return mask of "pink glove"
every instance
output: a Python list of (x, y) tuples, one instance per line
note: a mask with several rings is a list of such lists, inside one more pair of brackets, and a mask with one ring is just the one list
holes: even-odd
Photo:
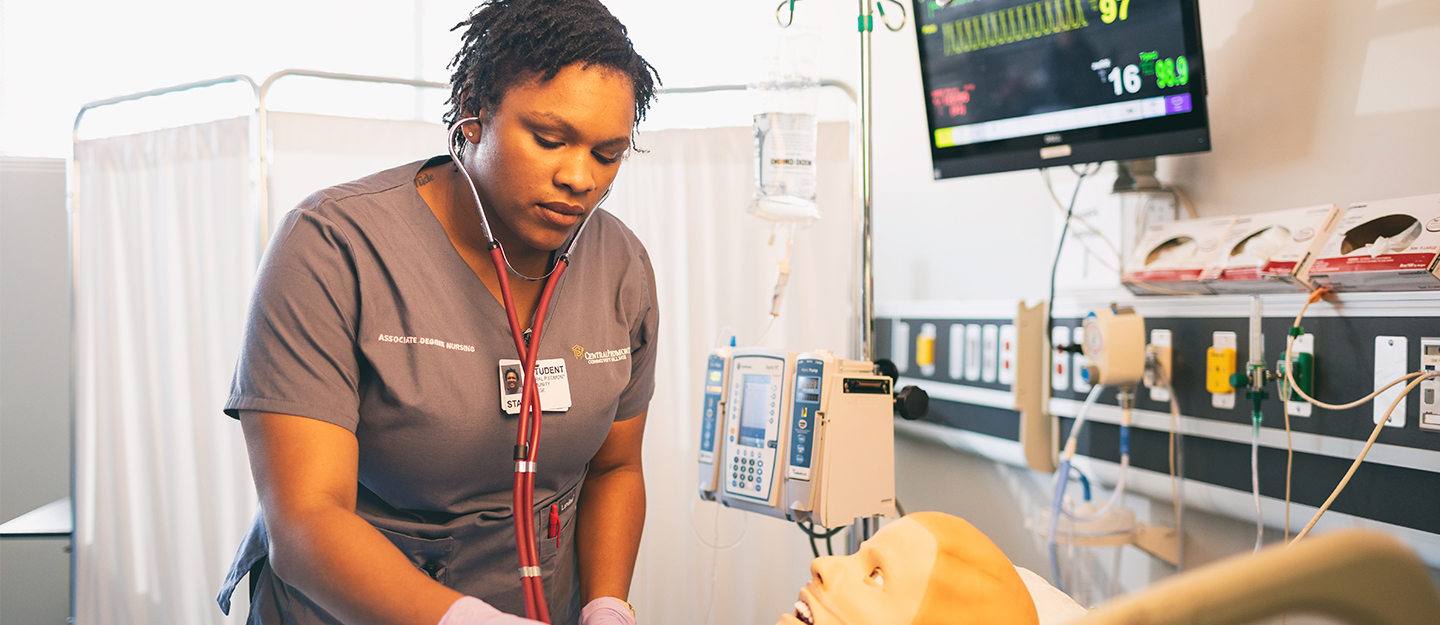
[(509, 614), (501, 611), (473, 596), (466, 596), (455, 601), (437, 625), (544, 625), (537, 621)]
[(601, 597), (592, 601), (583, 608), (580, 619), (580, 625), (636, 625), (636, 618), (632, 608), (628, 603), (613, 597)]

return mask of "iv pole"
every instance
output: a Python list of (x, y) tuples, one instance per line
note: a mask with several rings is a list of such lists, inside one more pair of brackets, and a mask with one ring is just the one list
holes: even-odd
[[(859, 147), (860, 173), (858, 182), (860, 199), (856, 216), (860, 252), (859, 275), (860, 287), (857, 292), (857, 335), (858, 359), (874, 362), (873, 234), (873, 164), (871, 92), (872, 86), (871, 36), (874, 25), (874, 0), (859, 0), (859, 13), (857, 27), (860, 37), (860, 83), (858, 100), (860, 135)], [(847, 535), (847, 551), (855, 554), (862, 542), (879, 530), (879, 517), (858, 518)], [(785, 0), (776, 9), (776, 21), (784, 28), (793, 23), (795, 0)], [(779, 12), (789, 5), (789, 20), (781, 22)], [(896, 32), (903, 27), (903, 22), (901, 27), (891, 27), (887, 21), (886, 27)]]
[[(872, 0), (859, 0), (858, 28), (860, 39), (859, 115), (860, 135), (860, 233), (860, 264), (859, 315), (860, 359), (867, 361), (874, 361), (873, 327), (874, 313), (873, 278), (873, 213), (872, 209), (873, 177), (873, 150), (871, 129), (872, 117), (872, 83), (871, 37), (874, 23)], [(856, 553), (861, 543), (879, 530), (879, 517), (858, 518), (847, 534), (847, 553)]]

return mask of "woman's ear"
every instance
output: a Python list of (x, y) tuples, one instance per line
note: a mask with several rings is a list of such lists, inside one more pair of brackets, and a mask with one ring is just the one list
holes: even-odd
[(479, 113), (473, 116), (477, 118), (476, 120), (464, 123), (461, 130), (469, 144), (476, 144), (480, 141), (483, 124), (486, 118), (486, 112), (482, 109)]

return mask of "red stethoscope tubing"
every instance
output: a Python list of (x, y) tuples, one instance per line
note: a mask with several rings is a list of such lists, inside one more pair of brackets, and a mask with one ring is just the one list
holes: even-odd
[(512, 506), (518, 559), (527, 618), (549, 623), (550, 619), (539, 569), (538, 543), (534, 515), (534, 483), (537, 452), (542, 422), (542, 409), (534, 374), (544, 322), (555, 288), (568, 265), (570, 252), (588, 220), (583, 221), (548, 276), (536, 309), (528, 345), (522, 332), (509, 282), (508, 265), (503, 250), (491, 231), (474, 182), (456, 152), (454, 136), (465, 123), (479, 120), (473, 116), (456, 121), (448, 132), (449, 153), (465, 179), (472, 193), (499, 282), (501, 297), (517, 353), (520, 358), (524, 381), (521, 409), (518, 416)]
[(555, 287), (568, 264), (567, 255), (562, 255), (548, 278), (536, 310), (528, 347), (521, 331), (510, 288), (503, 251), (497, 244), (492, 244), (491, 254), (499, 279), (502, 298), (517, 352), (521, 357), (524, 382), (521, 407), (517, 427), (517, 463), (512, 494), (517, 550), (520, 562), (527, 618), (550, 623), (541, 577), (525, 573), (538, 569), (539, 563), (534, 515), (534, 469), (542, 422), (542, 411), (533, 374), (546, 315)]

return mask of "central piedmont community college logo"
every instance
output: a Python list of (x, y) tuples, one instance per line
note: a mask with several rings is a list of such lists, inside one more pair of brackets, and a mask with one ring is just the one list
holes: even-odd
[(571, 350), (576, 359), (583, 359), (590, 365), (617, 362), (628, 360), (631, 348), (627, 346), (619, 349), (606, 349), (593, 352), (586, 351), (581, 345), (574, 345)]

